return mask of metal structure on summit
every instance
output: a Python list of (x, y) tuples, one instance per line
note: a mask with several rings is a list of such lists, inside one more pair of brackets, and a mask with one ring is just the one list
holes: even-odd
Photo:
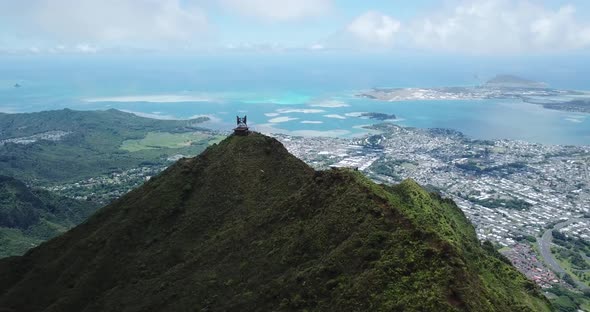
[(242, 117), (236, 116), (237, 126), (238, 127), (234, 128), (234, 134), (239, 135), (248, 135), (249, 131), (249, 129), (247, 125), (247, 116)]

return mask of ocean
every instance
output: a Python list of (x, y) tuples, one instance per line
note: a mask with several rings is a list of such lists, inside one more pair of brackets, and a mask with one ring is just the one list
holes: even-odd
[(590, 76), (590, 61), (568, 57), (550, 61), (542, 57), (502, 59), (466, 58), (420, 55), (416, 56), (379, 54), (370, 56), (333, 53), (285, 53), (270, 54), (170, 55), (98, 55), (0, 56), (0, 111), (9, 113), (42, 111), (66, 108), (86, 110), (115, 108), (151, 118), (171, 119), (207, 116), (212, 119), (205, 126), (228, 131), (233, 127), (236, 115), (247, 115), (251, 127), (259, 131), (287, 133), (293, 135), (354, 137), (368, 132), (362, 126), (378, 122), (360, 117), (363, 112), (395, 114), (399, 125), (423, 128), (450, 128), (477, 139), (512, 139), (547, 144), (590, 145), (590, 115), (555, 111), (516, 100), (449, 100), (382, 102), (356, 97), (357, 92), (374, 87), (422, 87), (478, 85), (497, 74), (513, 74), (545, 82), (556, 88), (580, 90), (590, 90), (586, 77)]

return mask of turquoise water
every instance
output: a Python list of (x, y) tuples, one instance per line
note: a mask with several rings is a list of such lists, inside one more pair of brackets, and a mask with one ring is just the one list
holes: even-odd
[[(201, 57), (182, 56), (165, 58), (152, 56), (128, 57), (0, 57), (0, 112), (30, 112), (53, 109), (69, 108), (85, 110), (115, 108), (157, 118), (187, 118), (203, 115), (211, 116), (212, 121), (207, 126), (220, 129), (231, 129), (236, 114), (248, 114), (250, 126), (260, 131), (281, 132), (297, 135), (355, 136), (366, 132), (360, 127), (375, 122), (357, 117), (359, 112), (377, 112), (394, 114), (399, 117), (395, 122), (401, 125), (424, 128), (448, 128), (458, 130), (474, 138), (504, 138), (551, 144), (590, 145), (590, 115), (546, 110), (541, 107), (516, 101), (427, 101), (381, 102), (353, 97), (356, 91), (377, 86), (412, 87), (475, 85), (482, 82), (480, 76), (491, 76), (516, 68), (511, 62), (483, 65), (475, 60), (456, 61), (392, 59), (377, 58), (355, 64), (350, 57), (340, 59), (330, 56), (271, 56), (267, 57), (226, 55)], [(585, 80), (570, 77), (584, 77), (590, 70), (576, 63), (566, 63), (554, 71), (536, 72), (539, 67), (521, 62), (518, 74), (548, 82), (560, 88), (587, 89)], [(13, 88), (15, 83), (21, 84), (23, 88)]]

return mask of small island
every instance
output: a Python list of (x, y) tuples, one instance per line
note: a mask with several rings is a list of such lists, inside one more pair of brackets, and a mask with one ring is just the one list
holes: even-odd
[(370, 113), (363, 113), (359, 116), (362, 118), (366, 118), (383, 121), (389, 120), (393, 120), (397, 119), (396, 115), (394, 114), (377, 113), (373, 112), (368, 112)]
[(21, 88), (22, 86), (18, 83), (17, 82), (14, 86), (14, 88)]

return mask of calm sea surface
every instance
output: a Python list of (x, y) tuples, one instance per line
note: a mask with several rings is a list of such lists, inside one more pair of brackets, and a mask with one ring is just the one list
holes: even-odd
[[(558, 88), (582, 90), (590, 90), (585, 79), (590, 70), (570, 60), (550, 69), (538, 66), (543, 60), (520, 60), (485, 62), (475, 59), (460, 60), (448, 59), (404, 59), (381, 56), (362, 62), (352, 56), (308, 55), (286, 56), (282, 55), (258, 56), (221, 55), (217, 56), (136, 57), (82, 56), (22, 57), (0, 55), (0, 112), (29, 112), (67, 108), (86, 110), (115, 108), (155, 118), (187, 118), (206, 115), (213, 119), (207, 126), (220, 129), (231, 129), (237, 114), (247, 114), (252, 127), (260, 131), (280, 132), (298, 135), (354, 136), (365, 133), (361, 126), (377, 122), (359, 117), (361, 112), (374, 112), (396, 114), (396, 124), (424, 128), (448, 128), (458, 130), (474, 138), (504, 138), (551, 144), (590, 145), (590, 115), (547, 110), (539, 106), (515, 101), (484, 100), (480, 101), (426, 101), (380, 102), (354, 97), (357, 91), (373, 87), (419, 87), (476, 85), (497, 73), (512, 73), (547, 82)], [(14, 88), (16, 82), (23, 87)]]

